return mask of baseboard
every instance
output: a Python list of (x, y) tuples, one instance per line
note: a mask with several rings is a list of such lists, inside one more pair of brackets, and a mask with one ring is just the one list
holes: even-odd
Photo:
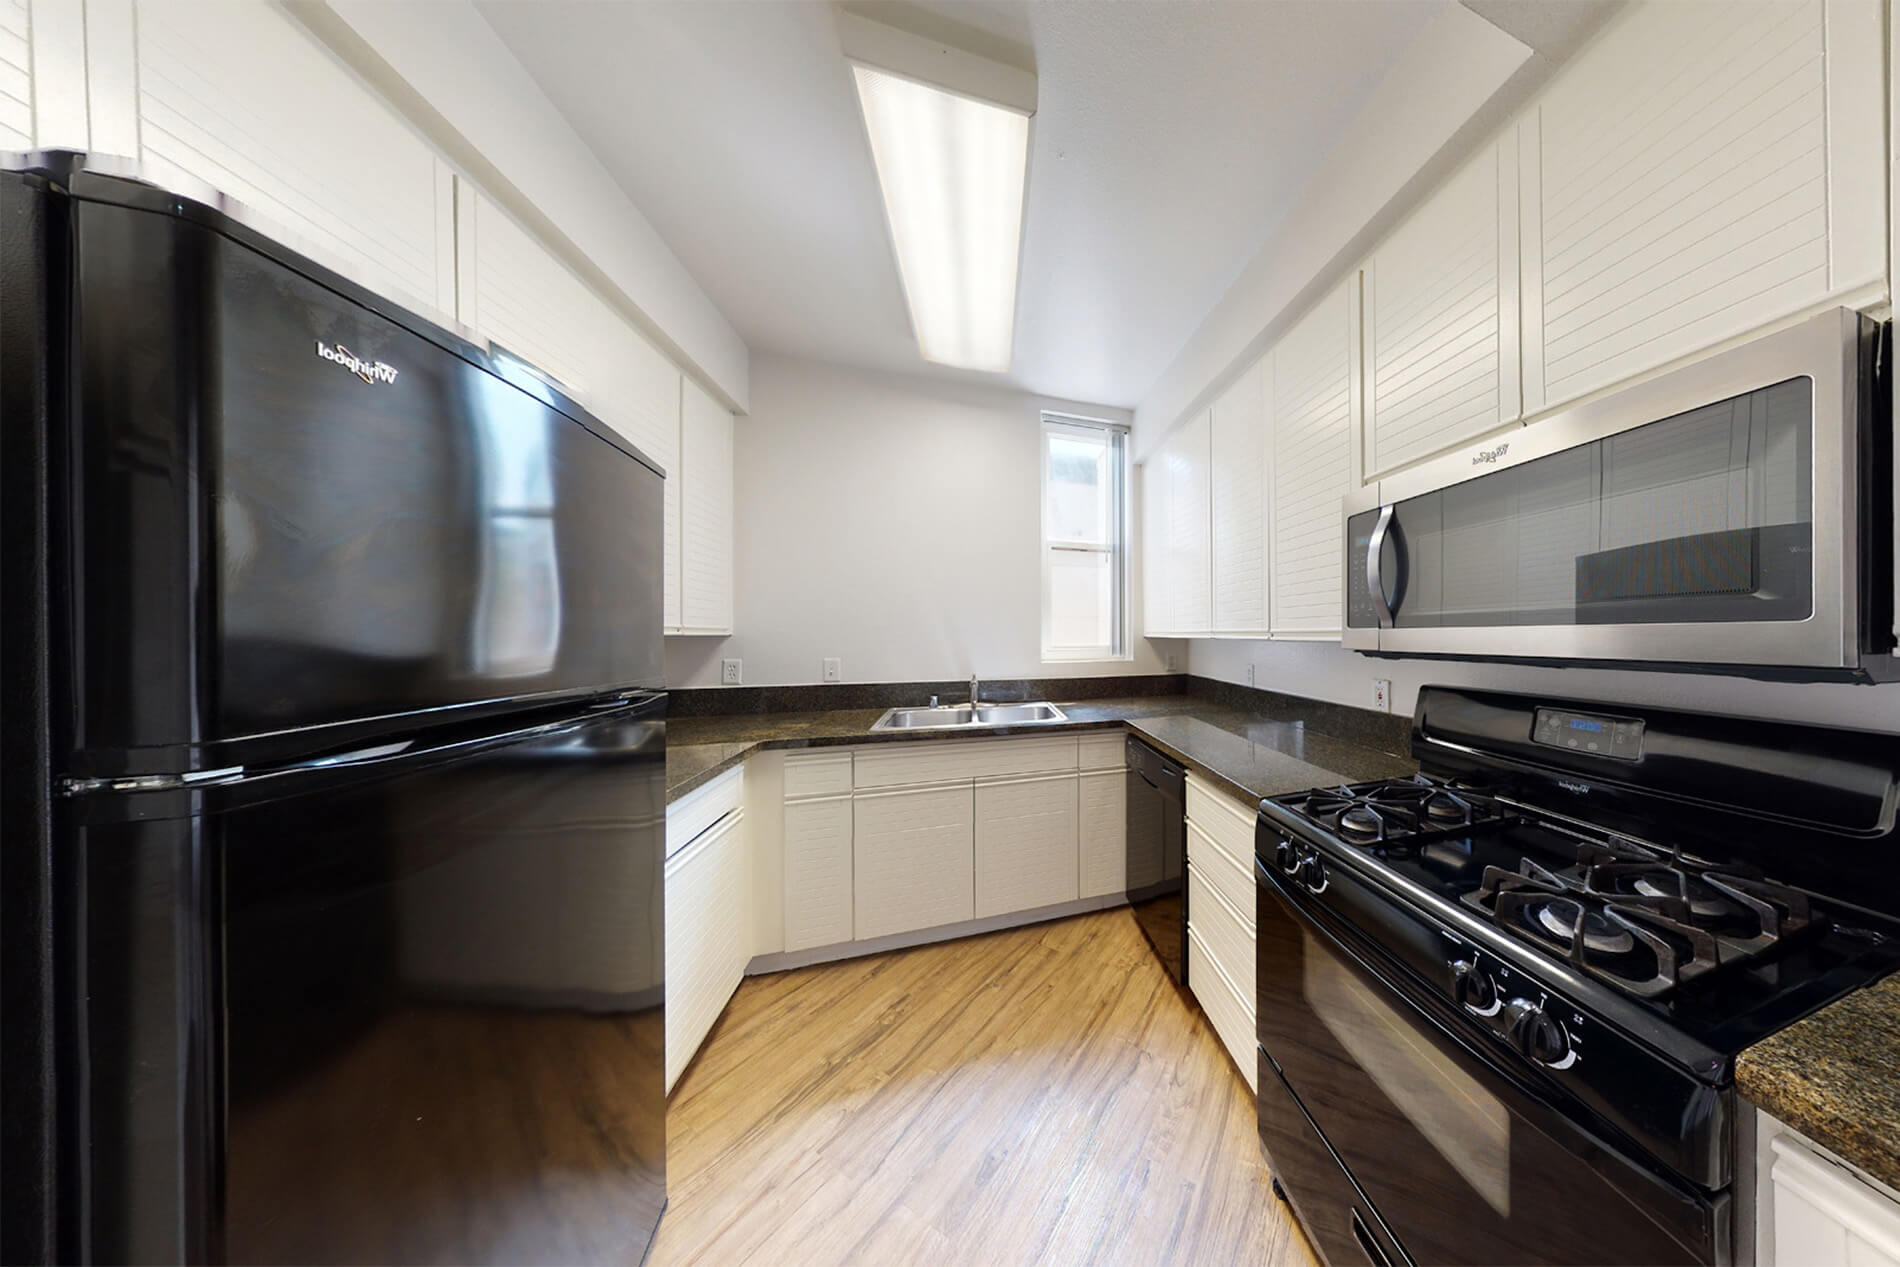
[(1083, 899), (924, 929), (788, 952), (778, 952), (755, 956), (745, 969), (748, 977), (920, 946), (1102, 910), (1126, 904), (1125, 893)]

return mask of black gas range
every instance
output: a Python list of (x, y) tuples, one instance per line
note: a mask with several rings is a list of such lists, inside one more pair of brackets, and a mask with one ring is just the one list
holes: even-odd
[(1427, 687), (1413, 722), (1419, 776), (1276, 797), (1262, 803), (1257, 836), (1261, 1133), (1274, 1168), (1319, 1249), (1332, 1261), (1472, 1263), (1730, 1262), (1736, 1158), (1733, 1060), (1750, 1045), (1900, 965), (1899, 735)]

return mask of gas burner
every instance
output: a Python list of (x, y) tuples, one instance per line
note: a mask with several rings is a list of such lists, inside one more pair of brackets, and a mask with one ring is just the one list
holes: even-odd
[(1318, 790), (1283, 802), (1306, 819), (1335, 832), (1354, 844), (1389, 844), (1417, 837), (1505, 821), (1509, 818), (1494, 800), (1470, 789), (1455, 790), (1420, 774), (1409, 778)]
[(1627, 954), (1636, 948), (1636, 939), (1630, 932), (1613, 924), (1602, 912), (1587, 908), (1571, 899), (1556, 898), (1530, 905), (1522, 912), (1536, 921), (1546, 935), (1574, 944), (1580, 937), (1586, 951), (1609, 955)]

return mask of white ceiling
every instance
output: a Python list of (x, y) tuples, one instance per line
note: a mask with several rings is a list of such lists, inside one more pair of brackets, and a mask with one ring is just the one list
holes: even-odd
[[(1030, 47), (1039, 78), (1013, 367), (1006, 380), (1036, 394), (1125, 407), (1135, 405), (1274, 228), (1400, 50), (1449, 0), (969, 0), (924, 5), (942, 16)], [(829, 5), (808, 0), (724, 4), (702, 0), (480, 0), (481, 11), (752, 347), (837, 363), (963, 378), (995, 378), (925, 365), (910, 331), (864, 133)]]

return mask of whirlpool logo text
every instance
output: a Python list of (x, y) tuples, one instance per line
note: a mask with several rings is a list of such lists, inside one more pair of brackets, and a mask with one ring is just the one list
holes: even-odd
[(1509, 443), (1502, 443), (1493, 448), (1478, 452), (1472, 459), (1472, 465), (1487, 464), (1495, 464), (1508, 453)]
[(319, 357), (336, 363), (348, 369), (367, 384), (393, 384), (398, 374), (398, 369), (384, 362), (367, 362), (340, 345), (330, 345), (319, 339), (315, 344), (316, 353)]

